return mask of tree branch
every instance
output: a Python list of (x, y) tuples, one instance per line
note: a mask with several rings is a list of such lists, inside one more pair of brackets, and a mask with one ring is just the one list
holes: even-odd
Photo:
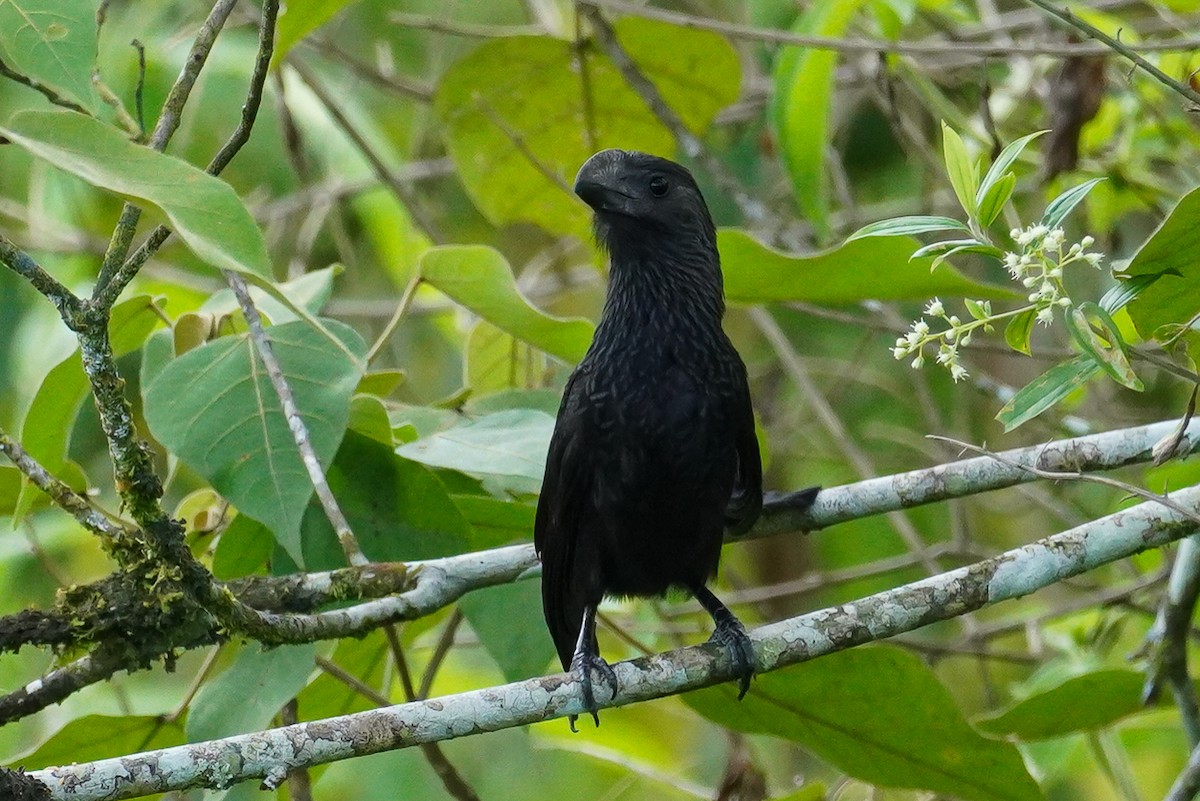
[(75, 330), (78, 325), (78, 317), (82, 307), (82, 301), (65, 286), (47, 272), (30, 256), (0, 233), (0, 262), (27, 280), (39, 292), (51, 301), (68, 327)]
[(18, 443), (5, 432), (0, 429), (0, 449), (31, 482), (49, 496), (58, 505), (73, 516), (86, 528), (112, 541), (127, 536), (130, 532), (96, 509), (85, 499), (63, 482), (52, 475)]
[(1200, 107), (1200, 93), (1183, 83), (1172, 78), (1119, 40), (1109, 36), (1099, 29), (1079, 17), (1066, 8), (1060, 9), (1047, 0), (1027, 0), (1032, 4), (1042, 9), (1070, 27), (1097, 41), (1101, 42), (1109, 49), (1123, 56), (1165, 86), (1189, 100), (1195, 107)]
[[(115, 800), (197, 786), (220, 788), (270, 773), (522, 725), (584, 712), (579, 688), (569, 674), (557, 674), (516, 683), (212, 741), (90, 763), (45, 769), (28, 775), (49, 787), (52, 799)], [(882, 639), (1030, 593), (1064, 579), (1195, 533), (1196, 523), (1150, 501), (978, 563), (836, 607), (817, 611), (755, 629), (751, 633), (758, 673), (768, 672), (851, 647)], [(735, 678), (735, 668), (722, 646), (707, 643), (614, 664), (620, 690), (614, 698), (602, 691), (597, 699), (600, 708), (626, 705), (710, 686)], [(1178, 502), (1194, 507), (1200, 503), (1200, 487), (1178, 491)]]

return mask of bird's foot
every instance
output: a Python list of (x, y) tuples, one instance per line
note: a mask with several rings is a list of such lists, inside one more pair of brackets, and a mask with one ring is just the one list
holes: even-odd
[(738, 686), (738, 700), (742, 699), (748, 691), (754, 671), (754, 656), (751, 641), (742, 624), (731, 615), (719, 620), (709, 641), (725, 647), (739, 675)]
[[(599, 727), (598, 709), (594, 694), (591, 674), (593, 670), (597, 672), (610, 689), (612, 694), (616, 694), (618, 686), (616, 674), (612, 668), (600, 655), (577, 651), (572, 659), (570, 672), (574, 679), (580, 683), (585, 708), (593, 718), (595, 725)], [(572, 732), (576, 732), (575, 722), (579, 716), (571, 714), (568, 719)]]

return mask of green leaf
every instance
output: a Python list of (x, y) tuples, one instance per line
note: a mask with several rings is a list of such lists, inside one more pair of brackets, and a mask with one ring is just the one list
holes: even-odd
[(988, 188), (987, 192), (979, 201), (979, 219), (982, 226), (990, 226), (1000, 214), (1010, 198), (1015, 188), (1016, 178), (1015, 173), (1008, 173)]
[(137, 716), (113, 716), (94, 714), (70, 720), (39, 746), (16, 758), (10, 764), (11, 768), (21, 767), (31, 770), (125, 756), (129, 754), (181, 745), (186, 741), (181, 723), (168, 721), (160, 715)]
[(1041, 224), (1052, 230), (1059, 227), (1068, 214), (1083, 200), (1095, 185), (1106, 179), (1102, 178), (1094, 178), (1065, 191), (1048, 204), (1042, 219)]
[(541, 614), (541, 599), (539, 583), (535, 581), (523, 581), (507, 585), (494, 587), (468, 594), (460, 602), (460, 609), (490, 655), (497, 663), (506, 681), (518, 681), (543, 674), (556, 653)]
[(1124, 273), (1132, 278), (1145, 275), (1162, 276), (1161, 280), (1145, 288), (1128, 307), (1129, 314), (1140, 335), (1148, 340), (1163, 326), (1186, 323), (1200, 311), (1200, 186), (1185, 195), (1134, 255)]
[(1005, 341), (1014, 350), (1031, 357), (1030, 339), (1036, 322), (1037, 311), (1031, 308), (1013, 317), (1005, 328)]
[[(780, 49), (774, 71), (770, 116), (778, 139), (780, 152), (791, 179), (796, 199), (803, 214), (813, 225), (820, 240), (828, 239), (829, 179), (825, 164), (830, 143), (829, 128), (830, 103), (838, 59), (836, 51), (787, 46)], [(829, 0), (811, 5), (796, 21), (795, 33), (836, 37), (843, 34), (863, 4), (863, 0)]]
[(943, 121), (942, 125), (943, 139), (943, 153), (948, 175), (959, 202), (970, 218), (977, 219), (978, 206), (976, 202), (976, 193), (978, 189), (978, 179), (965, 145), (959, 134)]
[[(426, 466), (398, 456), (390, 446), (352, 430), (347, 432), (327, 473), (328, 482), (363, 551), (372, 561), (395, 562), (443, 557), (469, 551), (472, 545), (472, 529), (440, 480)], [(331, 567), (344, 565), (344, 556), (323, 508), (314, 499), (306, 510), (302, 530), (305, 564)]]
[(1037, 740), (1063, 736), (1075, 732), (1094, 730), (1108, 726), (1120, 719), (1144, 709), (1141, 698), (1146, 676), (1136, 670), (1106, 669), (1071, 677), (1056, 686), (1021, 700), (1000, 712), (975, 721), (976, 726), (987, 732), (1002, 736), (1014, 736), (1022, 740)]
[(985, 301), (981, 302), (968, 298), (963, 301), (973, 319), (982, 320), (991, 315), (990, 302)]
[(502, 500), (486, 495), (457, 494), (452, 497), (460, 511), (473, 528), (472, 549), (481, 550), (519, 542), (531, 541), (536, 508), (529, 504)]
[(465, 384), (477, 395), (527, 387), (536, 385), (546, 373), (547, 361), (543, 354), (484, 320), (480, 320), (470, 329), (465, 350)]
[[(581, 80), (579, 56), (572, 42), (549, 37), (517, 36), (487, 41), (448, 69), (437, 87), (434, 104), (449, 154), (472, 201), (494, 225), (528, 221), (556, 234), (571, 234), (585, 241), (590, 240), (590, 212), (569, 190), (575, 174), (584, 161), (598, 149), (616, 147), (670, 155), (677, 148), (673, 134), (662, 125), (607, 57), (591, 46), (583, 50), (587, 81)], [(715, 33), (682, 28), (651, 20), (625, 17), (615, 23), (616, 36), (625, 51), (693, 134), (704, 132), (718, 111), (737, 99), (740, 87), (740, 68), (736, 52), (725, 38)], [(590, 133), (588, 127), (591, 120), (598, 121)]]
[(1182, 277), (1178, 270), (1170, 270), (1160, 273), (1154, 273), (1144, 274), (1128, 277), (1117, 276), (1118, 282), (1106, 292), (1099, 302), (1099, 306), (1110, 314), (1114, 314), (1139, 296), (1150, 286), (1165, 275), (1169, 274), (1178, 277)]
[[(144, 390), (146, 420), (156, 438), (205, 479), (241, 512), (265, 524), (297, 563), (303, 565), (299, 541), (300, 519), (313, 489), (272, 385), (246, 334), (214, 340), (168, 363)], [(281, 368), (292, 389), (311, 442), (322, 465), (329, 465), (346, 428), (351, 396), (363, 373), (366, 346), (354, 331), (341, 323), (325, 320), (325, 325), (341, 339), (338, 346), (303, 321), (270, 327), (268, 333)], [(355, 355), (355, 360), (347, 359), (343, 346)]]
[[(1076, 344), (1088, 355), (1095, 360), (1109, 376), (1128, 388), (1142, 392), (1144, 385), (1134, 372), (1124, 351), (1124, 345), (1111, 318), (1093, 303), (1071, 308), (1064, 316), (1065, 323)], [(1102, 335), (1093, 330), (1093, 324), (1100, 329)]]
[(970, 228), (965, 224), (952, 218), (939, 216), (905, 216), (881, 221), (867, 225), (852, 234), (846, 241), (850, 242), (860, 238), (880, 236), (907, 236), (916, 234), (947, 230), (953, 230), (971, 233)]
[[(986, 218), (982, 211), (987, 205), (985, 198), (993, 193), (998, 184), (1009, 175), (1013, 175), (1013, 181), (1015, 185), (1015, 174), (1008, 172), (1009, 168), (1019, 156), (1030, 142), (1049, 131), (1041, 130), (1027, 135), (1013, 141), (1002, 150), (985, 175), (977, 191), (976, 200), (981, 212), (980, 217), (984, 224), (990, 224), (991, 220)], [(998, 208), (1004, 207), (1002, 201)], [(1011, 194), (1010, 188), (1007, 194)]]
[(1036, 378), (1016, 393), (995, 416), (1004, 426), (1007, 433), (1050, 408), (1103, 370), (1091, 356), (1080, 355), (1057, 365)]
[(784, 301), (802, 301), (825, 304), (851, 304), (867, 299), (890, 300), (924, 300), (934, 295), (1007, 299), (1015, 296), (1007, 289), (973, 281), (950, 267), (931, 274), (925, 261), (909, 259), (918, 244), (914, 239), (899, 237), (869, 238), (849, 242), (833, 249), (809, 255), (792, 255), (768, 248), (740, 229), (720, 229), (718, 243), (725, 280), (726, 298), (732, 302), (751, 304)]
[(1015, 745), (980, 736), (960, 714), (954, 700), (929, 669), (917, 656), (891, 646), (868, 646), (835, 653), (806, 663), (757, 677), (746, 699), (737, 703), (734, 689), (727, 685), (684, 695), (685, 702), (713, 721), (739, 731), (774, 735), (794, 741), (854, 778), (881, 786), (911, 788), (973, 801), (1033, 801), (1044, 796), (1030, 776)]
[[(21, 428), (21, 441), (24, 449), (52, 474), (58, 474), (67, 463), (68, 447), (79, 414), (90, 393), (89, 383), (83, 368), (80, 353), (78, 349), (47, 373), (34, 397)], [(138, 295), (116, 304), (112, 309), (109, 327), (110, 341), (115, 357), (121, 357), (140, 347), (162, 322), (156, 307), (158, 300), (148, 295)], [(13, 514), (13, 525), (17, 524), (29, 510), (34, 499), (43, 494), (26, 481)]]
[(501, 254), (493, 248), (482, 246), (443, 246), (430, 249), (421, 259), (420, 272), (424, 280), (499, 329), (570, 364), (580, 361), (590, 345), (594, 329), (590, 322), (581, 318), (556, 318), (537, 310), (519, 292), (510, 266)]
[(186, 727), (189, 742), (199, 742), (265, 729), (287, 701), (295, 697), (306, 684), (314, 668), (318, 644), (286, 645), (265, 649), (257, 643), (247, 643), (240, 649), (229, 668), (204, 684), (190, 705)]
[(270, 67), (275, 70), (284, 60), (292, 48), (308, 35), (328, 22), (343, 8), (358, 1), (356, 0), (289, 0), (283, 5), (278, 19), (274, 51)]
[(974, 252), (999, 258), (1003, 258), (1003, 252), (995, 247), (972, 238), (959, 240), (947, 240), (926, 245), (914, 252), (910, 258), (915, 259), (931, 256), (940, 256), (944, 258), (954, 253), (963, 252)]
[(540, 483), (544, 473), (545, 459), (554, 425), (554, 418), (543, 412), (525, 408), (494, 413), (434, 434), (397, 448), (400, 455), (427, 465), (452, 469), (474, 476), (503, 476), (523, 478)]
[(89, 110), (95, 112), (95, 96), (92, 83), (92, 73), (96, 66), (97, 44), (96, 3), (82, 0), (4, 0), (0, 5), (0, 46), (13, 69), (50, 87)]
[(25, 149), (93, 185), (138, 202), (152, 204), (166, 215), (173, 229), (199, 258), (218, 268), (271, 278), (271, 265), (260, 230), (238, 196), (228, 184), (179, 159), (129, 141), (120, 131), (88, 116), (68, 111), (26, 111), (16, 114), (0, 132)]

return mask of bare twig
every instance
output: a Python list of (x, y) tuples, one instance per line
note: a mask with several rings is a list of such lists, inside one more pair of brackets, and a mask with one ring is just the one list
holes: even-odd
[(1190, 101), (1194, 107), (1200, 108), (1200, 93), (1184, 83), (1171, 77), (1140, 55), (1131, 47), (1110, 36), (1076, 15), (1066, 8), (1059, 8), (1047, 0), (1028, 0), (1028, 2), (1042, 9), (1070, 27), (1097, 41), (1103, 43), (1107, 49), (1114, 51), (1131, 61), (1136, 67), (1141, 69), (1167, 87)]
[(1200, 745), (1200, 706), (1188, 667), (1188, 637), (1194, 612), (1200, 593), (1200, 542), (1193, 536), (1181, 541), (1171, 572), (1167, 590), (1160, 602), (1155, 621), (1146, 636), (1143, 652), (1148, 652), (1151, 658), (1142, 698), (1148, 703), (1158, 696), (1164, 681), (1169, 685), (1181, 714), (1185, 730), (1192, 748)]
[(1164, 801), (1193, 801), (1200, 792), (1200, 745), (1196, 745), (1193, 749), (1183, 770), (1172, 785)]
[(82, 308), (82, 301), (65, 286), (47, 272), (30, 256), (0, 233), (0, 262), (27, 280), (35, 289), (46, 297), (54, 304), (63, 320), (72, 330), (76, 330), (79, 324), (77, 320)]
[[(111, 307), (151, 255), (157, 251), (172, 233), (166, 225), (157, 226), (133, 255), (125, 258), (140, 212), (135, 206), (126, 203), (93, 293), (93, 302), (105, 308)], [(210, 175), (218, 175), (248, 140), (261, 104), (263, 89), (273, 51), (275, 27), (279, 9), (279, 0), (267, 0), (263, 5), (259, 29), (259, 47), (239, 124), (205, 169)], [(164, 124), (161, 116), (156, 131)], [(207, 51), (198, 51), (194, 45), (193, 54)], [(118, 234), (125, 238), (118, 242)]]
[(0, 77), (4, 77), (26, 86), (42, 94), (52, 104), (81, 113), (88, 114), (87, 110), (75, 102), (64, 97), (50, 87), (9, 67), (4, 61), (0, 58)]
[(1090, 482), (1112, 487), (1148, 501), (1158, 502), (1182, 515), (1191, 518), (1200, 524), (1200, 512), (1177, 504), (1165, 494), (1161, 495), (1123, 481), (1107, 477), (1087, 474), (1077, 471), (1047, 470), (1039, 467), (1035, 464), (1018, 464), (984, 447), (970, 444), (952, 438), (936, 435), (926, 435), (931, 439), (948, 443), (965, 450), (992, 458), (999, 462), (1024, 470), (1038, 477), (1053, 480), (1064, 480)]
[(63, 509), (72, 515), (86, 528), (112, 541), (120, 540), (129, 534), (128, 530), (109, 519), (63, 482), (52, 475), (4, 431), (0, 429), (0, 449), (32, 483), (48, 495)]
[(441, 634), (424, 672), (415, 697), (419, 699), (424, 699), (429, 697), (433, 682), (440, 667), (453, 645), (456, 633), (464, 618), (460, 608), (456, 606), (444, 626)]
[[(687, 28), (712, 31), (732, 38), (854, 53), (894, 53), (912, 55), (956, 54), (982, 60), (986, 58), (1042, 55), (1064, 57), (1106, 54), (1110, 48), (1092, 45), (1032, 42), (967, 42), (927, 41), (911, 42), (830, 37), (755, 27), (716, 20), (622, 0), (576, 0), (580, 5), (643, 18), (659, 20)], [(1145, 52), (1184, 52), (1200, 47), (1200, 38), (1186, 37), (1174, 41), (1143, 44), (1127, 49)]]
[(392, 12), (389, 16), (390, 21), (404, 27), (474, 38), (504, 38), (518, 36), (535, 36), (548, 34), (542, 25), (501, 25), (479, 24), (457, 21), (426, 15), (403, 12)]
[(677, 113), (667, 104), (656, 87), (639, 69), (618, 41), (615, 31), (599, 11), (599, 5), (581, 1), (580, 4), (594, 26), (598, 41), (630, 86), (643, 100), (655, 116), (672, 134), (687, 155), (700, 163), (720, 187), (729, 194), (749, 223), (782, 229), (782, 222), (762, 203), (747, 192), (725, 165), (705, 148), (699, 138), (689, 130)]
[(262, 324), (261, 318), (244, 281), (238, 274), (226, 270), (225, 276), (248, 323), (250, 338), (264, 366), (281, 405), (291, 433), (320, 503), (336, 534), (343, 551), (351, 565), (365, 565), (369, 561), (363, 553), (348, 522), (331, 490), (322, 467), (310, 440), (307, 426), (300, 414), (292, 391), (274, 354), (270, 339)]

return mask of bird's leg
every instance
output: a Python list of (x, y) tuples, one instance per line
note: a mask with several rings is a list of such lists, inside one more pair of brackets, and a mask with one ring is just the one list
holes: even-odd
[[(595, 627), (596, 605), (589, 605), (584, 607), (584, 612), (578, 640), (571, 662), (571, 674), (580, 683), (585, 708), (592, 716), (597, 728), (599, 724), (598, 711), (594, 696), (591, 678), (591, 670), (596, 670), (608, 685), (615, 696), (617, 689), (617, 679), (614, 671), (600, 656), (595, 645)], [(568, 719), (571, 730), (576, 732), (575, 723), (578, 716), (570, 715)]]
[(754, 671), (754, 657), (751, 642), (741, 622), (707, 587), (701, 585), (692, 588), (692, 593), (714, 620), (715, 630), (709, 641), (724, 645), (739, 675), (739, 689), (738, 700), (742, 699), (748, 690)]

